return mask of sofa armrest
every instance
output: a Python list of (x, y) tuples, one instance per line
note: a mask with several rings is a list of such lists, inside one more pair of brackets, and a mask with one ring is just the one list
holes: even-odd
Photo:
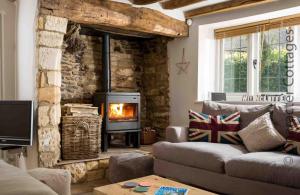
[(71, 195), (71, 175), (69, 171), (61, 169), (53, 169), (41, 168), (38, 168), (30, 170), (28, 172), (31, 176), (47, 185), (59, 195)]
[(188, 128), (186, 127), (174, 126), (170, 126), (166, 128), (166, 141), (173, 142), (173, 143), (180, 142), (186, 142), (188, 139)]

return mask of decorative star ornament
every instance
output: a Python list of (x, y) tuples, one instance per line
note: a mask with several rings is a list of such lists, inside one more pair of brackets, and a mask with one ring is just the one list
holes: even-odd
[(188, 68), (190, 64), (190, 62), (188, 61), (186, 61), (185, 56), (185, 48), (183, 48), (183, 51), (182, 58), (181, 62), (176, 63), (176, 68), (177, 66), (178, 70), (177, 74), (179, 75), (183, 73), (187, 73)]

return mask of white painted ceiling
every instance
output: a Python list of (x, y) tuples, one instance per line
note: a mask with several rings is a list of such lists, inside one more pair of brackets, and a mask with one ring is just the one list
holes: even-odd
[[(136, 7), (145, 7), (153, 9), (161, 12), (174, 18), (185, 21), (184, 12), (185, 11), (191, 10), (193, 9), (203, 7), (214, 4), (224, 2), (229, 0), (207, 0), (205, 1), (204, 1), (187, 6), (177, 9), (171, 10), (167, 10), (162, 8), (160, 4), (161, 3), (155, 3), (143, 6), (133, 5)], [(129, 0), (113, 0), (115, 1), (125, 3), (132, 4)]]

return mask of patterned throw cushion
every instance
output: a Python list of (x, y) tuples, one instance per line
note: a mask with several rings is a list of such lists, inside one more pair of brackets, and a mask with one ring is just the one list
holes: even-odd
[(189, 141), (211, 142), (216, 143), (237, 144), (241, 144), (242, 142), (240, 138), (237, 133), (240, 129), (240, 111), (230, 115), (219, 115), (215, 116), (209, 115), (202, 113), (198, 113), (191, 110), (189, 112), (189, 117), (190, 121), (189, 126)]
[(289, 133), (287, 138), (287, 142), (284, 147), (284, 150), (288, 153), (293, 154), (300, 155), (300, 118), (293, 116), (290, 120), (290, 124)]

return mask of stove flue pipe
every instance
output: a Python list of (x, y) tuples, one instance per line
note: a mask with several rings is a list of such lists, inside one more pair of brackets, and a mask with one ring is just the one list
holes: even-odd
[(110, 49), (110, 34), (108, 33), (104, 33), (102, 37), (102, 61), (103, 81), (102, 79), (103, 87), (103, 91), (106, 92), (111, 92), (111, 74)]

